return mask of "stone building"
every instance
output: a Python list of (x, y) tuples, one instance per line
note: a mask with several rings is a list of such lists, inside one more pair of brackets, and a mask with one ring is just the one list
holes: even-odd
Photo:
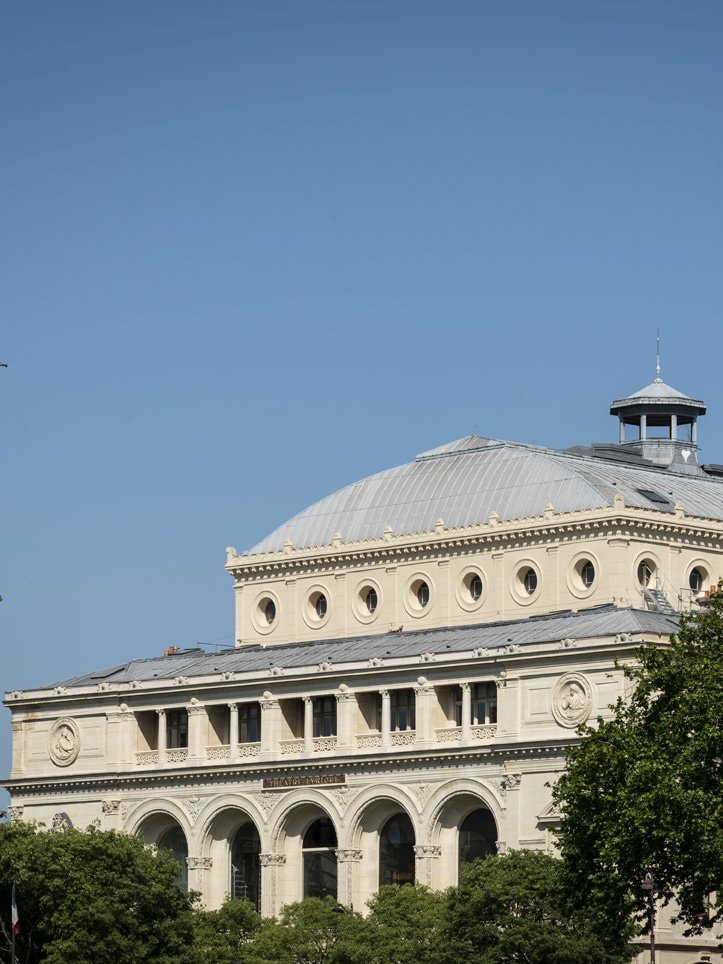
[[(698, 464), (696, 422), (706, 407), (657, 380), (610, 408), (620, 421), (619, 443), (560, 451), (469, 436), (343, 489), (300, 513), (247, 552), (226, 551), (236, 602), (236, 647), (217, 653), (183, 650), (111, 667), (35, 690), (5, 694), (13, 726), (13, 764), (8, 786), (13, 818), (113, 827), (175, 851), (184, 867), (184, 881), (215, 908), (229, 895), (248, 897), (267, 915), (306, 895), (333, 894), (341, 904), (361, 909), (380, 884), (415, 880), (440, 888), (456, 883), (461, 863), (506, 848), (554, 849), (551, 789), (578, 725), (592, 716), (605, 715), (626, 685), (617, 664), (632, 659), (641, 641), (664, 641), (676, 630), (679, 611), (700, 605), (723, 574), (723, 466)], [(684, 964), (719, 959), (712, 939), (691, 943), (661, 916), (657, 935), (660, 961)]]

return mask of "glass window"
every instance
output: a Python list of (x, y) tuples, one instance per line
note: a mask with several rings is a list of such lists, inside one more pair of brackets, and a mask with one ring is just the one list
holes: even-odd
[(165, 831), (159, 839), (157, 844), (158, 850), (164, 850), (170, 853), (179, 865), (179, 873), (176, 879), (176, 882), (180, 888), (186, 890), (188, 886), (188, 870), (187, 865), (188, 851), (188, 847), (184, 833), (180, 827), (177, 826)]
[(267, 624), (271, 625), (274, 621), (276, 617), (276, 608), (275, 604), (273, 600), (270, 599), (265, 603), (264, 614)]
[(482, 724), (497, 724), (497, 688), (495, 683), (491, 682), (473, 684), (472, 689), (471, 709), (472, 717), (471, 721), (473, 725)]
[(337, 702), (335, 696), (322, 696), (313, 699), (313, 736), (317, 737), (332, 736), (336, 735), (336, 728), (337, 720), (336, 716)]
[(471, 812), (463, 821), (459, 830), (459, 852), (458, 857), (460, 871), (463, 864), (496, 853), (497, 831), (495, 822), (491, 813), (484, 807)]
[(703, 588), (703, 576), (701, 572), (697, 567), (691, 570), (689, 577), (689, 587), (694, 592), (700, 592)]
[(378, 604), (378, 599), (376, 590), (373, 588), (369, 588), (365, 596), (365, 603), (367, 610), (370, 614), (375, 612)]
[(390, 727), (392, 731), (414, 730), (416, 725), (415, 715), (416, 707), (415, 695), (413, 690), (390, 690)]
[(316, 597), (314, 604), (315, 613), (318, 619), (322, 619), (326, 616), (327, 610), (327, 600), (325, 594), (319, 593)]
[(239, 717), (239, 743), (255, 743), (260, 741), (261, 737), (261, 711), (259, 703), (244, 703), (239, 705), (238, 709)]
[(473, 601), (477, 601), (481, 598), (483, 590), (483, 586), (481, 578), (478, 574), (474, 573), (469, 582), (469, 590), (470, 596)]
[(174, 748), (184, 748), (188, 746), (188, 712), (184, 709), (170, 710), (166, 712), (167, 737), (167, 746), (169, 749)]
[(381, 831), (380, 841), (379, 886), (390, 884), (413, 884), (415, 879), (414, 832), (411, 821), (406, 814), (399, 814), (392, 817), (386, 822)]
[(523, 580), (525, 591), (530, 595), (534, 594), (537, 588), (538, 581), (536, 572), (531, 568), (525, 569)]
[(304, 836), (302, 853), (303, 857), (304, 897), (337, 897), (337, 860), (335, 851), (337, 847), (337, 837), (332, 821), (327, 818), (320, 818), (311, 825)]
[(589, 588), (593, 585), (595, 578), (595, 569), (592, 561), (586, 560), (580, 571), (580, 576), (584, 587)]
[(416, 596), (418, 603), (421, 608), (425, 608), (429, 604), (430, 593), (428, 584), (422, 580), (416, 587)]
[(236, 833), (233, 839), (231, 849), (231, 878), (230, 895), (232, 899), (247, 899), (260, 911), (261, 886), (260, 867), (260, 840), (258, 832), (253, 824), (249, 822), (242, 825)]

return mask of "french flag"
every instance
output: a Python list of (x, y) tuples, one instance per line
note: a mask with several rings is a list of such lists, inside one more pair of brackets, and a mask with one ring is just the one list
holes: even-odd
[(14, 882), (12, 886), (11, 907), (11, 921), (13, 932), (16, 935), (20, 933), (20, 927), (16, 899), (16, 894), (15, 885)]

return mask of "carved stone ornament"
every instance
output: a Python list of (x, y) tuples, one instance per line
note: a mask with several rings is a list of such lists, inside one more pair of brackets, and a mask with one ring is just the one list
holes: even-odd
[(65, 827), (72, 828), (73, 824), (69, 816), (66, 812), (57, 812), (54, 816), (52, 822), (52, 830), (58, 830)]
[(212, 857), (187, 857), (186, 860), (187, 866), (189, 870), (210, 870), (212, 866)]
[(260, 863), (262, 867), (277, 866), (283, 866), (286, 862), (286, 855), (281, 853), (261, 853), (259, 856)]
[(121, 805), (121, 801), (117, 799), (107, 800), (102, 802), (102, 814), (115, 815), (120, 812)]
[(339, 787), (332, 788), (330, 792), (336, 802), (340, 814), (343, 815), (351, 799), (355, 794), (347, 784)]
[(415, 857), (418, 859), (429, 858), (436, 858), (441, 856), (441, 847), (437, 845), (415, 845), (414, 848)]
[(265, 818), (267, 818), (269, 814), (279, 799), (279, 795), (268, 792), (263, 792), (255, 799), (263, 813)]
[(73, 763), (78, 757), (81, 745), (79, 729), (75, 721), (69, 718), (58, 719), (53, 725), (48, 735), (48, 750), (52, 762), (59, 766), (65, 767)]
[(432, 789), (431, 785), (427, 784), (418, 784), (413, 788), (416, 799), (417, 799), (420, 810), (424, 807), (426, 801)]
[(196, 796), (189, 798), (182, 801), (184, 807), (189, 815), (191, 824), (194, 824), (200, 812), (203, 802), (200, 797)]
[(17, 806), (12, 806), (8, 807), (6, 811), (8, 816), (10, 820), (22, 820), (24, 811), (24, 806), (19, 805)]
[(560, 678), (554, 688), (552, 696), (552, 714), (559, 725), (568, 728), (574, 728), (585, 722), (590, 716), (592, 709), (592, 686), (586, 677), (578, 673), (569, 673)]
[(359, 849), (340, 849), (335, 851), (338, 862), (342, 863), (347, 862), (359, 862), (362, 860), (363, 852)]

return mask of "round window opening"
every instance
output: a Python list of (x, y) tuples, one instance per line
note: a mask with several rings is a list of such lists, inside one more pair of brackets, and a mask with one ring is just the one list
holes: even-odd
[(642, 588), (647, 588), (651, 582), (656, 568), (654, 563), (650, 560), (647, 559), (640, 562), (637, 571), (638, 582)]
[(483, 593), (483, 585), (481, 577), (478, 573), (473, 573), (466, 577), (465, 581), (470, 600), (473, 602), (479, 601)]
[(588, 589), (592, 587), (595, 581), (596, 575), (594, 564), (589, 560), (583, 560), (579, 565), (578, 571), (583, 588)]
[(702, 592), (706, 578), (704, 571), (697, 567), (696, 567), (691, 570), (689, 577), (689, 586), (692, 591), (696, 593)]
[(378, 596), (376, 590), (370, 586), (364, 594), (364, 605), (368, 614), (373, 614), (376, 610), (378, 606)]
[(272, 625), (276, 618), (276, 606), (273, 600), (267, 599), (263, 605), (263, 616), (268, 626)]
[(429, 606), (431, 595), (430, 587), (425, 579), (417, 578), (412, 581), (408, 590), (408, 605), (411, 611), (421, 612)]
[(531, 596), (537, 591), (538, 583), (538, 579), (536, 571), (530, 567), (527, 567), (520, 572), (521, 582), (525, 593)]

